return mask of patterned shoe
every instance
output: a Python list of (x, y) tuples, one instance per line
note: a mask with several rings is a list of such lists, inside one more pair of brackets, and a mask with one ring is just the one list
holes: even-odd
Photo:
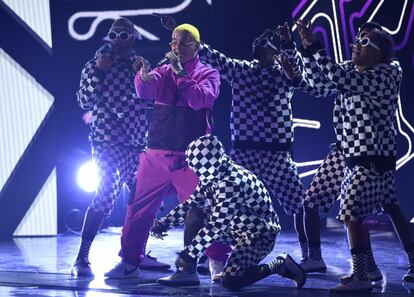
[(143, 261), (139, 264), (139, 268), (143, 270), (166, 270), (170, 269), (170, 265), (169, 264), (158, 261), (157, 258), (150, 256), (150, 252), (152, 251), (149, 251), (146, 255)]
[[(377, 267), (375, 270), (367, 272), (367, 276), (369, 281), (372, 282), (378, 282), (382, 280), (383, 280), (383, 276), (381, 272)], [(353, 279), (354, 275), (351, 273), (340, 278), (340, 283), (344, 284), (348, 282)]]
[(176, 286), (185, 286), (198, 285), (200, 284), (200, 280), (196, 271), (192, 272), (188, 272), (183, 270), (177, 270), (175, 273), (169, 276), (158, 279), (158, 283), (163, 285)]
[(222, 261), (217, 261), (210, 259), (209, 269), (211, 274), (211, 281), (214, 282), (220, 282), (222, 277), (222, 274), (224, 270), (225, 263), (221, 262)]
[(77, 277), (94, 277), (94, 275), (91, 269), (90, 265), (91, 265), (89, 261), (84, 259), (77, 259), (72, 266), (71, 271), (71, 275)]
[(283, 277), (291, 279), (295, 282), (297, 288), (302, 288), (306, 281), (306, 274), (305, 272), (300, 265), (296, 263), (290, 255), (286, 254), (281, 254), (283, 255), (280, 255), (273, 261), (268, 264), (271, 269), (272, 263), (272, 262), (277, 261), (283, 261), (283, 265), (281, 266), (279, 274)]
[(414, 268), (412, 268), (410, 267), (408, 271), (403, 277), (403, 281), (411, 283), (414, 283)]
[(115, 279), (121, 279), (138, 278), (139, 276), (139, 266), (135, 265), (132, 265), (125, 262), (120, 262), (112, 269), (104, 274), (105, 277)]
[(341, 283), (337, 286), (334, 287), (329, 290), (332, 292), (338, 292), (336, 293), (343, 292), (368, 292), (372, 291), (373, 287), (370, 281), (368, 280), (361, 280), (357, 279), (353, 274), (351, 277), (347, 279), (345, 283)]
[(299, 265), (303, 268), (306, 273), (319, 272), (326, 272), (327, 268), (325, 263), (323, 259), (322, 258), (318, 261), (314, 260), (310, 258), (306, 258), (305, 260), (301, 261), (301, 263)]
[(204, 255), (199, 258), (197, 266), (197, 272), (202, 275), (210, 275), (210, 271), (209, 267), (210, 259), (206, 256)]

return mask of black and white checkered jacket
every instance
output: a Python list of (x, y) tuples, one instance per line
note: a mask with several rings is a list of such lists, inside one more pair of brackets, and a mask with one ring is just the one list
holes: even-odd
[(90, 127), (91, 131), (90, 136), (90, 141), (95, 145), (104, 142), (112, 142), (117, 144), (139, 148), (144, 148), (146, 145), (147, 128), (146, 109), (148, 105), (148, 100), (142, 100), (137, 97), (134, 85), (135, 72), (132, 65), (136, 57), (135, 52), (131, 52), (129, 59), (122, 61), (119, 57), (113, 56), (113, 64), (107, 73), (105, 73), (97, 67), (96, 60), (101, 55), (110, 55), (111, 49), (109, 44), (104, 44), (97, 52), (92, 60), (88, 61), (82, 70), (80, 84), (80, 88), (77, 94), (77, 99), (81, 108), (90, 111), (91, 115)]
[(212, 182), (207, 185), (199, 183), (195, 191), (188, 200), (174, 208), (166, 217), (160, 220), (160, 223), (168, 228), (182, 224), (185, 218), (186, 212), (193, 207), (202, 208), (206, 208), (209, 215), (206, 225), (201, 229), (189, 248), (189, 252), (194, 257), (199, 256), (200, 251), (208, 247), (212, 242), (230, 234), (239, 233), (258, 233), (263, 234), (269, 232), (278, 232), (280, 228), (277, 215), (273, 208), (269, 194), (262, 183), (254, 174), (229, 160), (225, 167), (227, 168), (218, 181)]
[(369, 156), (373, 155), (382, 156), (396, 156), (396, 119), (395, 114), (398, 103), (399, 90), (402, 77), (402, 70), (398, 62), (394, 61), (389, 64), (380, 64), (371, 69), (361, 72), (357, 71), (354, 64), (350, 61), (346, 61), (339, 64), (335, 63), (330, 57), (326, 55), (324, 50), (319, 50), (311, 56), (303, 58), (306, 78), (312, 86), (319, 88), (325, 88), (339, 94), (335, 100), (333, 118), (337, 140), (341, 145), (345, 157)]
[[(201, 44), (199, 53), (200, 59), (218, 70), (222, 78), (228, 81), (231, 86), (233, 99), (232, 101), (231, 120), (230, 124), (232, 141), (285, 144), (292, 143), (294, 139), (291, 100), (295, 87), (284, 75), (280, 65), (276, 64), (268, 68), (261, 68), (256, 60), (250, 61), (234, 59), (228, 57), (206, 44)], [(300, 56), (294, 46), (292, 49), (287, 49), (283, 50), (284, 54), (290, 61), (294, 61), (294, 69), (296, 74), (300, 75), (302, 71)], [(317, 90), (301, 82), (298, 87), (314, 96), (326, 96), (326, 93), (321, 93)]]

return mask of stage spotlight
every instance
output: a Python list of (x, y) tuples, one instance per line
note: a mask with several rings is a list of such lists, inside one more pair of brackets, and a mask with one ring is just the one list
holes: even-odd
[(81, 166), (78, 171), (77, 178), (77, 182), (80, 187), (85, 191), (88, 192), (95, 192), (99, 183), (99, 179), (98, 170), (96, 164), (92, 161), (88, 161)]

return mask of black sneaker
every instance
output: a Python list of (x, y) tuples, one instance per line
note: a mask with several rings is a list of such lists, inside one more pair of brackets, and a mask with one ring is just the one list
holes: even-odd
[(90, 266), (91, 264), (88, 260), (84, 259), (77, 259), (72, 266), (71, 270), (71, 274), (72, 276), (81, 277), (94, 277), (94, 275)]
[[(302, 288), (306, 281), (306, 274), (302, 267), (297, 263), (296, 263), (290, 255), (286, 254), (281, 254), (273, 261), (281, 261), (282, 259), (283, 263), (281, 267), (280, 266), (279, 274), (283, 277), (288, 278), (294, 281), (296, 285), (297, 288)], [(272, 262), (268, 264), (271, 265)]]

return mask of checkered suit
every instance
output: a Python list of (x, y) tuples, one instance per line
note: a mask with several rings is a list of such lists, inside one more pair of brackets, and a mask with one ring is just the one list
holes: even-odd
[(318, 88), (325, 88), (338, 93), (334, 109), (334, 123), (336, 131), (337, 140), (341, 145), (345, 157), (352, 157), (365, 155), (396, 156), (396, 140), (395, 111), (397, 107), (399, 90), (402, 77), (402, 69), (397, 61), (387, 64), (380, 64), (373, 68), (360, 73), (356, 71), (351, 61), (340, 64), (334, 63), (331, 58), (325, 55), (324, 51), (320, 50), (311, 57), (304, 57), (305, 75), (310, 84)]
[[(397, 107), (399, 90), (402, 77), (402, 72), (398, 62), (394, 61), (389, 64), (380, 64), (371, 69), (361, 72), (357, 71), (350, 60), (339, 64), (334, 63), (330, 57), (326, 56), (324, 50), (319, 50), (303, 58), (306, 78), (310, 84), (316, 87), (323, 87), (338, 94), (334, 106), (333, 117), (337, 141), (342, 149), (331, 152), (321, 166), (306, 194), (305, 205), (315, 209), (327, 211), (332, 205), (335, 194), (341, 201), (340, 213), (337, 218), (343, 221), (361, 221), (369, 214), (390, 203), (397, 204), (395, 192), (394, 170), (383, 173), (372, 167), (368, 168), (357, 165), (350, 168), (344, 166), (343, 159), (364, 156), (396, 157), (396, 139), (395, 112)], [(338, 184), (342, 184), (338, 192)]]
[[(260, 67), (257, 61), (248, 61), (229, 58), (206, 44), (202, 44), (199, 53), (200, 59), (218, 69), (222, 78), (228, 81), (232, 88), (233, 95), (230, 126), (232, 141), (253, 143), (253, 148), (233, 149), (232, 158), (239, 164), (250, 170), (266, 183), (268, 187), (272, 190), (287, 214), (299, 213), (302, 209), (302, 203), (304, 192), (304, 188), (297, 173), (297, 169), (288, 152), (269, 150), (262, 149), (263, 145), (274, 144), (291, 145), (294, 139), (291, 101), (296, 85), (286, 78), (279, 64), (266, 68)], [(302, 72), (301, 61), (299, 54), (294, 46), (289, 49), (284, 49), (283, 53), (289, 60), (294, 61), (294, 70), (297, 75)], [(328, 92), (318, 90), (300, 81), (297, 86), (314, 96), (326, 96)]]
[(99, 169), (101, 181), (95, 196), (90, 207), (109, 216), (123, 183), (126, 182), (129, 187), (132, 185), (138, 164), (138, 154), (146, 145), (147, 124), (146, 113), (147, 101), (141, 100), (136, 95), (134, 84), (134, 71), (131, 65), (137, 56), (132, 52), (128, 60), (123, 60), (113, 55), (113, 63), (107, 74), (98, 68), (96, 62), (99, 55), (111, 55), (110, 44), (105, 44), (98, 50), (93, 59), (87, 62), (81, 74), (80, 87), (77, 93), (77, 97), (80, 107), (91, 112), (90, 129), (90, 139), (92, 146), (92, 156)]
[[(201, 44), (199, 54), (200, 59), (219, 70), (221, 77), (227, 81), (231, 85), (232, 91), (232, 99), (231, 120), (230, 124), (232, 141), (249, 141), (263, 143), (293, 143), (293, 130), (291, 100), (295, 87), (284, 75), (280, 65), (276, 64), (268, 68), (261, 68), (256, 60), (252, 61), (233, 59), (226, 56), (206, 44)], [(283, 51), (288, 59), (296, 61), (295, 68), (295, 73), (301, 73), (300, 64), (300, 58), (295, 48)], [(327, 95), (302, 83), (300, 85), (304, 90), (315, 96), (322, 96)]]
[(299, 213), (303, 208), (303, 199), (305, 191), (304, 187), (299, 177), (295, 163), (293, 161), (289, 152), (279, 151), (275, 152), (271, 151), (247, 149), (233, 149), (231, 152), (231, 156), (235, 163), (240, 165), (251, 171), (263, 181), (267, 188), (272, 193), (272, 197), (276, 197), (280, 204), (288, 215)]
[(138, 98), (135, 91), (134, 82), (135, 72), (131, 66), (136, 57), (135, 53), (132, 53), (128, 60), (122, 60), (117, 57), (113, 57), (114, 59), (112, 66), (107, 73), (97, 68), (96, 59), (101, 55), (110, 55), (110, 44), (105, 44), (98, 50), (93, 59), (86, 63), (82, 71), (80, 83), (80, 88), (77, 94), (78, 103), (82, 108), (91, 112), (90, 129), (91, 127), (90, 139), (93, 144), (107, 141), (121, 145), (142, 148), (146, 147), (146, 135), (148, 130), (146, 116), (146, 108), (148, 104), (148, 100), (142, 100)]
[(305, 193), (304, 205), (308, 207), (319, 211), (328, 212), (334, 204), (340, 195), (341, 191), (341, 187), (344, 177), (344, 172), (345, 166), (344, 157), (340, 149), (334, 146), (322, 163)]
[(168, 228), (182, 224), (186, 213), (189, 209), (194, 207), (207, 209), (207, 213), (211, 213), (205, 226), (201, 230), (186, 250), (191, 258), (199, 257), (215, 241), (232, 242), (235, 246), (227, 262), (224, 274), (231, 276), (241, 276), (246, 269), (259, 263), (273, 248), (276, 236), (280, 229), (277, 216), (273, 209), (269, 194), (263, 185), (254, 174), (228, 159), (225, 164), (225, 168), (220, 175), (220, 179), (207, 184), (199, 183), (196, 190), (189, 199), (172, 210), (165, 218), (159, 222)]
[(395, 182), (394, 171), (389, 171), (381, 175), (373, 168), (367, 168), (358, 165), (351, 168), (345, 166), (344, 180), (341, 186), (340, 209), (337, 219), (344, 221), (361, 221), (368, 215), (373, 212), (382, 212), (382, 205), (393, 204), (399, 204), (395, 194)]
[(111, 144), (113, 143), (103, 142), (92, 147), (92, 156), (97, 166), (100, 179), (99, 185), (90, 207), (96, 211), (109, 216), (113, 208), (115, 201), (119, 194), (124, 183), (131, 187), (135, 179), (135, 175), (138, 165), (138, 159), (139, 151), (131, 148)]

